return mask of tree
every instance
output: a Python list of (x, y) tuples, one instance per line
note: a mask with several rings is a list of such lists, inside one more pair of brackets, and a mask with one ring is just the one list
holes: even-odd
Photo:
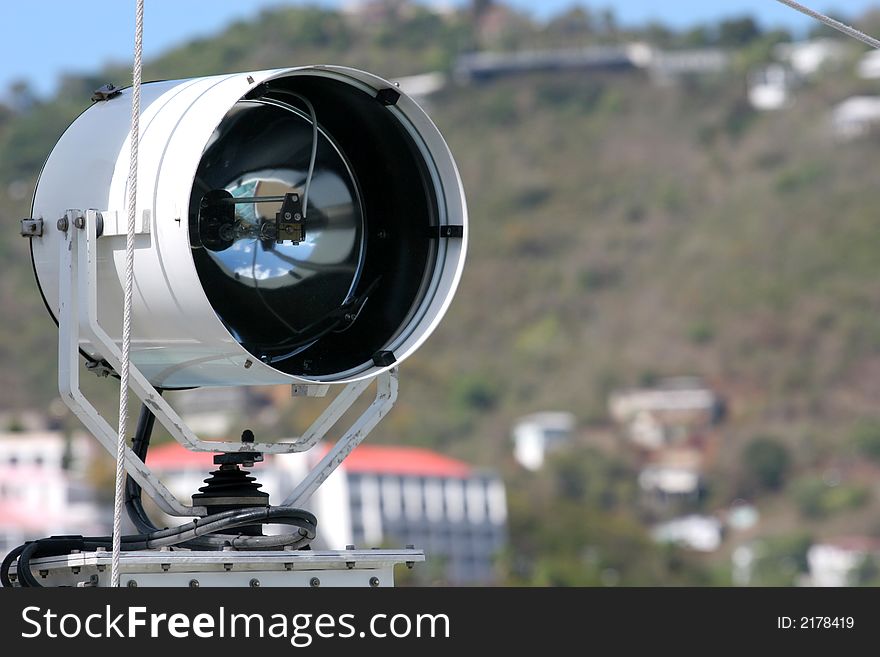
[(14, 111), (22, 113), (26, 112), (33, 108), (38, 102), (37, 95), (30, 83), (26, 80), (16, 80), (9, 85), (7, 91), (8, 104)]
[(573, 7), (567, 11), (558, 15), (551, 20), (548, 25), (548, 29), (560, 35), (582, 35), (591, 33), (593, 29), (593, 18), (589, 11), (581, 7)]
[(718, 37), (718, 41), (719, 45), (729, 47), (741, 47), (760, 37), (762, 33), (760, 28), (753, 18), (749, 17), (745, 17), (737, 19), (730, 19), (722, 21), (719, 26)]
[(880, 461), (880, 424), (874, 422), (860, 424), (853, 432), (852, 437), (852, 441), (859, 453), (875, 461)]
[(692, 48), (705, 47), (713, 44), (713, 37), (710, 28), (704, 25), (698, 25), (684, 32), (680, 37), (681, 45)]
[(772, 536), (765, 538), (757, 543), (755, 547), (755, 556), (751, 571), (750, 586), (792, 586), (798, 584), (798, 578), (808, 571), (807, 553), (813, 541), (809, 534), (799, 533)]
[(880, 585), (880, 565), (876, 556), (868, 553), (850, 575), (850, 583), (855, 586), (865, 586), (875, 587)]
[(483, 15), (491, 9), (494, 4), (494, 0), (473, 0), (472, 5), (472, 12), (475, 18), (479, 20)]
[(612, 8), (606, 8), (601, 10), (600, 15), (601, 30), (607, 34), (613, 35), (617, 33), (618, 27), (616, 15)]
[(776, 439), (769, 437), (758, 437), (748, 444), (743, 453), (742, 460), (746, 473), (746, 480), (754, 488), (768, 490), (777, 490), (781, 488), (790, 469), (791, 461), (788, 449)]

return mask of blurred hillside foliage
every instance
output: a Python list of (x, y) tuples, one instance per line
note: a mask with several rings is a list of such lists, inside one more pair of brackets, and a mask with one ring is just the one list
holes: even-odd
[[(830, 107), (853, 93), (877, 93), (877, 83), (858, 80), (849, 68), (804, 84), (791, 109), (758, 115), (745, 102), (745, 73), (787, 35), (762, 32), (750, 18), (676, 32), (657, 24), (623, 31), (610, 13), (568, 12), (541, 24), (516, 15), (499, 34), (480, 32), (470, 11), (443, 17), (419, 9), (377, 24), (354, 22), (333, 10), (275, 9), (147, 62), (145, 80), (312, 63), (346, 64), (390, 77), (450, 69), (457, 55), (477, 48), (503, 49), (561, 47), (641, 39), (664, 47), (720, 46), (734, 50), (734, 67), (725, 75), (658, 87), (643, 72), (531, 74), (467, 86), (451, 85), (430, 99), (428, 108), (459, 163), (470, 206), (471, 250), (459, 293), (440, 329), (401, 370), (401, 402), (369, 440), (425, 445), (504, 472), (510, 494), (512, 546), (500, 563), (509, 582), (545, 584), (727, 583), (729, 553), (709, 560), (651, 544), (643, 525), (651, 514), (639, 501), (632, 455), (620, 445), (593, 446), (590, 436), (610, 433), (605, 400), (610, 390), (670, 375), (699, 374), (729, 400), (730, 412), (706, 494), (695, 510), (721, 509), (743, 494), (757, 502), (764, 518), (757, 532), (786, 564), (803, 562), (804, 536), (847, 531), (880, 533), (880, 219), (876, 212), (879, 139), (872, 136), (841, 147), (828, 133)], [(56, 397), (55, 331), (33, 283), (26, 242), (18, 236), (41, 164), (64, 128), (88, 105), (91, 92), (106, 82), (128, 83), (130, 71), (109, 69), (63, 79), (55, 98), (35, 98), (25, 82), (7, 91), (0, 113), (0, 210), (8, 228), (0, 234), (3, 276), (0, 280), (0, 408), (40, 408)], [(509, 429), (516, 416), (538, 410), (571, 410), (579, 419), (585, 442), (537, 474), (523, 474), (512, 462)], [(289, 435), (308, 419), (292, 404), (266, 432)], [(768, 556), (766, 583), (791, 584), (800, 568), (783, 574)], [(104, 381), (89, 384), (112, 405), (115, 385)], [(840, 473), (846, 489), (829, 486), (828, 471)]]

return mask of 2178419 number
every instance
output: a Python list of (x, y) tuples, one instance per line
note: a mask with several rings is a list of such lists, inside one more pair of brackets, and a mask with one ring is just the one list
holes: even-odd
[(853, 629), (855, 624), (854, 617), (850, 616), (803, 616), (799, 617), (779, 616), (777, 619), (777, 628), (782, 629)]

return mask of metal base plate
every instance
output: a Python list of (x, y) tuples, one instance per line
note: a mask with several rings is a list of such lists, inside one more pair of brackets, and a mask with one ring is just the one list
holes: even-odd
[[(389, 549), (330, 551), (292, 550), (272, 551), (192, 551), (183, 549), (122, 552), (120, 556), (120, 586), (177, 587), (238, 587), (313, 587), (317, 586), (346, 587), (392, 587), (394, 565), (405, 564), (409, 567), (426, 559), (423, 549)], [(70, 586), (75, 587), (91, 586), (106, 587), (110, 585), (111, 555), (107, 550), (35, 559), (31, 561), (32, 572), (41, 584), (48, 587)], [(11, 580), (15, 572), (14, 566), (10, 572)]]

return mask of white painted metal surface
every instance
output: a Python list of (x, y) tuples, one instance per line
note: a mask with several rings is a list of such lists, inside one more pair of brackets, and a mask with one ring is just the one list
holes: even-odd
[[(408, 548), (391, 550), (382, 549), (331, 551), (202, 551), (174, 550), (122, 552), (120, 560), (121, 586), (206, 587), (216, 586), (237, 587), (390, 587), (394, 585), (394, 566), (425, 561), (424, 550)], [(110, 570), (110, 553), (105, 551), (35, 559), (30, 563), (33, 574), (45, 586), (109, 586)], [(17, 574), (14, 565), (9, 573)]]
[[(221, 120), (242, 96), (264, 81), (300, 76), (326, 77), (372, 94), (392, 85), (368, 73), (342, 67), (314, 66), (153, 83), (143, 86), (140, 143), (140, 168), (137, 197), (140, 222), (136, 243), (132, 362), (152, 385), (170, 387), (360, 381), (390, 368), (367, 362), (350, 370), (322, 377), (300, 377), (286, 374), (254, 358), (226, 329), (205, 295), (190, 252), (188, 214), (193, 180), (205, 148)], [(44, 235), (31, 238), (35, 269), (48, 306), (57, 319), (60, 313), (59, 250), (63, 235), (55, 225), (68, 209), (99, 210), (105, 219), (105, 231), (96, 249), (98, 320), (113, 343), (120, 340), (124, 243), (119, 224), (126, 205), (129, 91), (118, 97), (93, 104), (66, 130), (46, 162), (36, 190), (32, 217), (44, 219)], [(465, 225), (464, 239), (441, 240), (433, 272), (420, 305), (383, 349), (394, 352), (398, 364), (416, 350), (437, 326), (454, 295), (463, 267), (467, 239), (465, 202), (459, 174), (441, 134), (417, 104), (404, 94), (389, 110), (414, 140), (424, 159), (437, 196), (439, 225)], [(109, 359), (105, 348), (89, 339), (84, 329), (78, 346), (91, 355)]]
[[(80, 358), (77, 347), (80, 343), (81, 314), (90, 315), (87, 307), (90, 297), (88, 286), (91, 279), (85, 232), (75, 227), (75, 222), (86, 218), (79, 211), (71, 211), (66, 214), (68, 231), (59, 231), (58, 250), (60, 303), (58, 311), (59, 331), (58, 375), (60, 393), (63, 401), (109, 453), (116, 456), (116, 431), (100, 414), (82, 393), (79, 386)], [(206, 513), (204, 507), (187, 507), (179, 502), (151, 472), (139, 457), (128, 446), (125, 451), (125, 469), (140, 486), (158, 505), (162, 511), (174, 516), (197, 515)], [(94, 224), (94, 212), (91, 217)], [(154, 389), (153, 394), (158, 397)]]

